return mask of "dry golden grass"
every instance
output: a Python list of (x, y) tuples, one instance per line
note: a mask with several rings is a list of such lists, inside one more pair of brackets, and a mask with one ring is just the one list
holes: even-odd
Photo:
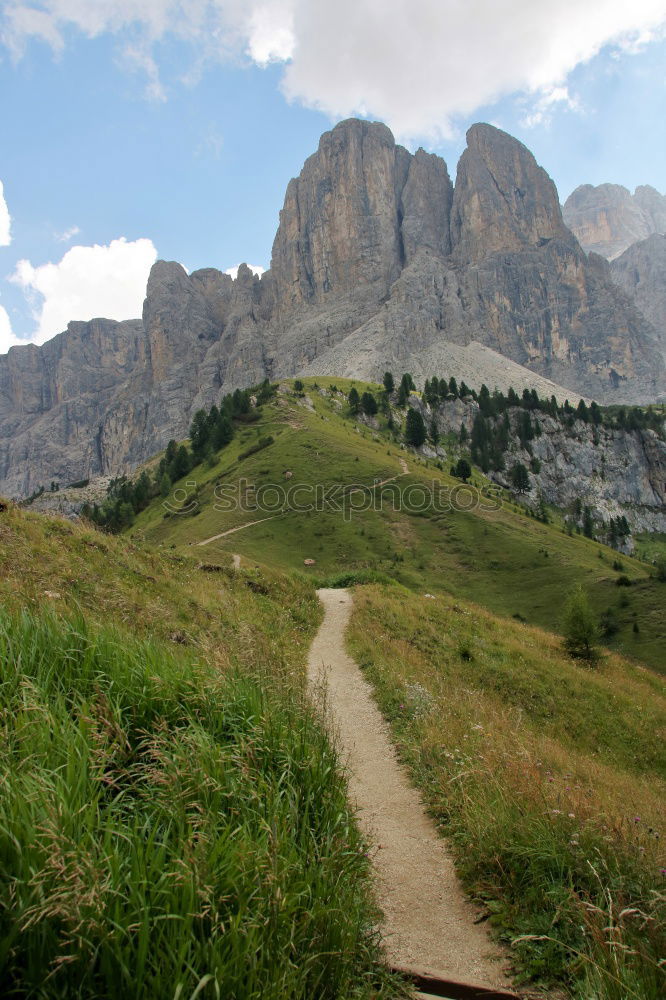
[[(541, 630), (495, 617), (477, 606), (439, 594), (434, 600), (389, 587), (367, 587), (357, 593), (350, 637), (351, 649), (373, 683), (381, 706), (392, 723), (399, 748), (435, 815), (457, 850), (461, 875), (472, 892), (487, 903), (492, 919), (507, 939), (522, 937), (516, 946), (517, 961), (534, 977), (566, 982), (583, 997), (624, 997), (657, 997), (664, 984), (655, 964), (658, 946), (663, 946), (663, 918), (658, 918), (666, 864), (663, 838), (666, 773), (663, 736), (666, 719), (666, 693), (663, 679), (615, 655), (606, 655), (596, 668), (586, 667), (564, 655), (561, 639)], [(620, 942), (607, 940), (614, 915), (631, 911), (636, 925), (623, 928)], [(614, 964), (621, 949), (625, 958), (618, 977)], [(599, 955), (598, 936), (607, 943), (607, 954)]]
[(59, 518), (27, 513), (12, 505), (0, 515), (0, 599), (6, 607), (35, 610), (48, 605), (61, 614), (83, 612), (89, 621), (102, 625), (112, 624), (130, 630), (136, 635), (159, 639), (196, 649), (224, 669), (233, 661), (252, 668), (253, 663), (270, 663), (292, 671), (303, 672), (304, 654), (319, 619), (319, 603), (308, 585), (269, 571), (234, 572), (231, 567), (216, 567), (212, 573), (201, 568), (201, 557), (163, 553), (121, 537), (105, 535), (91, 527)]

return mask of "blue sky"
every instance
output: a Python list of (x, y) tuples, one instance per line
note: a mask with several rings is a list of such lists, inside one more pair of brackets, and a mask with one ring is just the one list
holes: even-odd
[[(0, 353), (16, 342), (47, 340), (70, 320), (113, 314), (116, 319), (139, 315), (147, 271), (155, 256), (179, 260), (189, 269), (211, 266), (227, 269), (243, 260), (266, 268), (286, 185), (316, 146), (321, 133), (351, 112), (385, 120), (411, 149), (420, 144), (446, 158), (452, 177), (471, 122), (489, 120), (522, 139), (557, 183), (562, 201), (578, 183), (650, 184), (665, 191), (666, 7), (657, 0), (636, 0), (630, 13), (614, 0), (586, 0), (597, 16), (576, 22), (578, 3), (561, 0), (556, 14), (523, 0), (498, 5), (487, 0), (462, 5), (456, 0), (385, 0), (380, 31), (372, 0), (244, 0), (116, 0), (9, 0), (0, 16), (0, 178), (12, 227), (8, 235), (0, 206)], [(479, 15), (486, 12), (488, 30), (479, 30)], [(491, 22), (500, 5), (502, 21)]]

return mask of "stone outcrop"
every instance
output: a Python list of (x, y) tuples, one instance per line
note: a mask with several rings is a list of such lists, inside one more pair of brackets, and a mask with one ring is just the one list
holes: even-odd
[[(0, 359), (0, 492), (23, 496), (40, 485), (128, 471), (174, 438), (184, 435), (194, 412), (237, 387), (305, 371), (378, 377), (388, 368), (458, 376), (455, 364), (473, 365), (479, 357), (480, 378), (465, 374), (468, 383), (488, 381), (495, 370), (521, 387), (543, 377), (551, 381), (558, 396), (581, 394), (605, 402), (651, 401), (666, 389), (663, 359), (652, 328), (625, 292), (612, 282), (608, 263), (584, 252), (564, 223), (553, 183), (523, 144), (488, 124), (470, 128), (454, 191), (444, 160), (420, 150), (414, 156), (397, 144), (385, 125), (351, 119), (322, 136), (319, 147), (287, 189), (268, 272), (258, 278), (242, 265), (235, 280), (211, 267), (188, 274), (179, 264), (159, 261), (151, 271), (142, 319), (123, 323), (100, 320), (75, 324), (43, 347), (16, 347)], [(648, 190), (640, 204), (651, 204)]]
[(563, 219), (586, 251), (593, 251), (613, 261), (632, 244), (645, 239), (652, 233), (666, 233), (666, 197), (647, 184), (637, 187), (633, 195), (623, 185), (603, 184), (596, 186), (586, 184), (578, 187), (567, 199), (563, 207)]
[[(570, 507), (578, 497), (583, 504), (588, 504), (604, 521), (625, 514), (634, 532), (649, 531), (666, 532), (666, 444), (652, 431), (595, 430), (589, 425), (577, 420), (571, 430), (566, 430), (548, 416), (541, 421), (542, 435), (531, 443), (533, 455), (540, 461), (539, 473), (530, 472), (534, 490), (541, 491), (546, 501), (562, 508)], [(529, 467), (531, 456), (525, 452), (517, 452), (508, 463), (521, 460)]]

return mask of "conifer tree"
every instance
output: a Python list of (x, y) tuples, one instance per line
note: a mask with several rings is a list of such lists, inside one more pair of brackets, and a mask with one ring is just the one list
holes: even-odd
[(407, 414), (405, 436), (406, 442), (414, 447), (419, 447), (426, 441), (426, 429), (425, 424), (421, 415), (418, 411), (410, 407)]

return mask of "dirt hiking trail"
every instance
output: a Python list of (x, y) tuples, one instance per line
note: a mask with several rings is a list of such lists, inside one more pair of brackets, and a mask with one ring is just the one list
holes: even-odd
[[(236, 526), (196, 543), (200, 547), (207, 546), (213, 542), (258, 524), (281, 517), (292, 512), (293, 508), (288, 508), (278, 513), (265, 518), (258, 519)], [(349, 495), (366, 489), (371, 490), (379, 488), (400, 478), (409, 474), (409, 469), (407, 463), (403, 458), (399, 458), (401, 473), (381, 481), (376, 482), (370, 486), (357, 487), (349, 491)]]
[(465, 898), (458, 883), (449, 851), (426, 813), (420, 797), (397, 758), (388, 726), (379, 710), (361, 670), (345, 651), (344, 637), (354, 601), (349, 590), (325, 589), (317, 591), (325, 610), (325, 617), (309, 653), (308, 676), (314, 694), (325, 691), (327, 713), (349, 773), (350, 801), (358, 811), (360, 825), (373, 844), (373, 860), (377, 874), (378, 899), (385, 915), (385, 948), (390, 962), (399, 966), (435, 969), (454, 979), (502, 989), (510, 985), (502, 970), (505, 958), (491, 940), (483, 926), (473, 923), (477, 912)]

